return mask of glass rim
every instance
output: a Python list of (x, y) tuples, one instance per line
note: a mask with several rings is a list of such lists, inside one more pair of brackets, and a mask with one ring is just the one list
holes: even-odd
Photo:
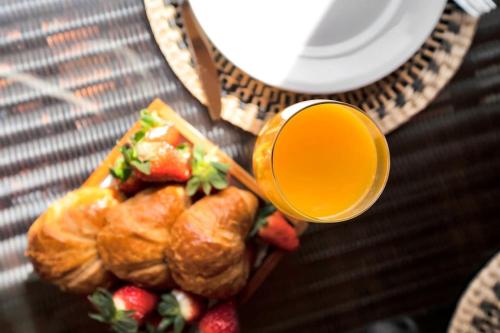
[(371, 123), (381, 135), (383, 139), (383, 144), (386, 151), (390, 154), (388, 144), (385, 135), (377, 124), (362, 110), (358, 107), (348, 103), (339, 101), (323, 99), (313, 99), (290, 105), (281, 112), (282, 113), (291, 107), (296, 107), (303, 103), (305, 105), (293, 111), (291, 115), (287, 117), (281, 125), (272, 142), (271, 151), (271, 171), (272, 179), (278, 193), (283, 200), (294, 213), (310, 222), (323, 223), (329, 222), (334, 223), (346, 221), (354, 218), (362, 214), (370, 208), (376, 202), (383, 192), (387, 183), (390, 171), (390, 156), (387, 160), (387, 165), (381, 187), (361, 210), (350, 216), (344, 218), (336, 219), (334, 217), (352, 209), (359, 204), (356, 204), (339, 213), (332, 215), (332, 219), (323, 219), (310, 216), (307, 214), (300, 211), (291, 203), (283, 192), (275, 175), (274, 158), (274, 153), (277, 141), (282, 131), (288, 122), (298, 114), (307, 109), (315, 105), (328, 104), (343, 105), (359, 113)]

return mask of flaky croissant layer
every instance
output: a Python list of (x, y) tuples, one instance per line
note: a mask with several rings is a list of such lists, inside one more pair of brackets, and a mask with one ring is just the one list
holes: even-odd
[(239, 292), (246, 283), (250, 269), (249, 257), (245, 253), (245, 239), (253, 223), (258, 204), (257, 198), (251, 193), (234, 187), (230, 187), (214, 195), (204, 197), (180, 215), (173, 225), (170, 234), (170, 244), (166, 250), (167, 259), (175, 281), (185, 290), (210, 298), (227, 298)]
[(170, 288), (177, 285), (186, 290), (208, 298), (226, 298), (238, 293), (245, 286), (250, 270), (250, 259), (245, 246), (245, 239), (253, 223), (258, 204), (257, 198), (251, 193), (234, 187), (230, 187), (216, 194), (202, 198), (190, 207), (190, 201), (183, 187), (170, 185), (159, 188), (150, 188), (125, 201), (113, 190), (100, 188), (83, 188), (70, 193), (50, 206), (48, 210), (35, 221), (28, 233), (28, 248), (26, 252), (40, 276), (55, 283), (65, 290), (88, 294), (100, 286), (108, 286), (115, 276), (142, 286), (153, 288)]
[(182, 186), (166, 186), (162, 188), (153, 188), (142, 191), (126, 201), (114, 207), (110, 208), (106, 214), (106, 224), (98, 234), (97, 248), (105, 266), (119, 278), (143, 286), (153, 288), (167, 288), (175, 286), (170, 271), (166, 261), (164, 252), (169, 245), (168, 234), (171, 227), (180, 214), (189, 206), (189, 198)]
[(97, 234), (105, 224), (105, 213), (109, 208), (118, 205), (122, 198), (113, 190), (100, 188), (83, 188), (69, 193), (61, 199), (53, 203), (34, 223), (28, 231), (28, 247), (25, 253), (30, 259), (39, 275), (43, 278), (51, 281), (60, 286), (61, 289), (81, 293), (88, 293), (100, 286), (110, 285), (113, 277), (104, 267), (97, 252), (96, 245)]

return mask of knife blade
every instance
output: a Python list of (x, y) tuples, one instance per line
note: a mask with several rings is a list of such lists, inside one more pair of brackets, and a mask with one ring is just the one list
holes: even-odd
[(220, 118), (221, 110), (221, 90), (220, 83), (216, 66), (211, 55), (209, 44), (202, 35), (201, 27), (199, 25), (190, 6), (189, 2), (186, 0), (182, 2), (181, 9), (181, 13), (188, 39), (188, 43), (196, 65), (196, 70), (199, 76), (201, 83), (201, 85), (205, 93), (208, 111), (212, 120), (216, 120)]

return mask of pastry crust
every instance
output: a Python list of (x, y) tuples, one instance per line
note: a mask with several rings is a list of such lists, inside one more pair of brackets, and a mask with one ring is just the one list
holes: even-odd
[(205, 297), (221, 299), (235, 295), (245, 285), (250, 269), (250, 259), (245, 253), (245, 239), (252, 225), (258, 204), (257, 198), (251, 193), (232, 186), (216, 194), (202, 198), (182, 214), (173, 225), (169, 235), (170, 239), (170, 245), (166, 250), (166, 255), (175, 281), (184, 289)]
[(31, 260), (35, 269), (42, 278), (52, 281), (64, 290), (80, 293), (90, 293), (100, 286), (105, 287), (111, 284), (113, 278), (111, 274), (104, 269), (96, 249), (96, 238), (99, 231), (105, 224), (104, 216), (107, 210), (120, 202), (121, 198), (114, 190), (94, 187), (80, 189), (69, 193), (61, 199), (53, 203), (34, 223), (28, 231), (28, 246), (26, 254)]
[(165, 260), (165, 250), (169, 244), (168, 235), (170, 228), (177, 218), (189, 205), (189, 198), (182, 186), (167, 186), (160, 188), (152, 188), (144, 190), (133, 197), (109, 210), (106, 215), (107, 225), (99, 232), (97, 247), (106, 268), (120, 278), (142, 286), (154, 288), (168, 288), (174, 286), (168, 266)]

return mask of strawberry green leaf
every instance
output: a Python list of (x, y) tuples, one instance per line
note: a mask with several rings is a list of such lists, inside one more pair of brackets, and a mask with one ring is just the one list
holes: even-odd
[(141, 129), (132, 136), (131, 140), (134, 145), (136, 143), (143, 139), (146, 134), (146, 131), (143, 129)]
[(112, 299), (112, 294), (105, 289), (100, 288), (87, 298), (94, 306), (99, 313), (95, 314), (90, 314), (91, 318), (98, 320), (102, 322), (109, 322), (115, 317), (116, 313), (116, 309), (114, 303)]
[(167, 303), (171, 305), (177, 305), (178, 303), (176, 298), (171, 294), (164, 294), (161, 296), (162, 302)]
[(192, 179), (196, 179), (188, 183), (188, 194), (193, 195), (200, 186), (206, 195), (210, 194), (212, 187), (219, 190), (226, 188), (228, 185), (228, 175), (229, 165), (221, 162), (217, 161), (215, 156), (211, 155), (207, 155), (201, 146), (196, 145), (193, 150), (193, 158), (191, 162), (192, 172)]
[(267, 217), (272, 214), (276, 211), (276, 207), (269, 203), (266, 203), (258, 212), (256, 221), (250, 233), (249, 232), (249, 237), (252, 237), (256, 235), (260, 229), (266, 225), (267, 225)]
[(174, 320), (174, 328), (173, 333), (180, 333), (183, 331), (185, 324), (185, 322), (182, 316), (177, 316)]
[(160, 315), (165, 316), (175, 316), (179, 314), (179, 306), (178, 302), (174, 296), (170, 294), (166, 294), (161, 296), (161, 301), (158, 306), (158, 311)]
[(203, 182), (202, 185), (203, 193), (204, 191), (205, 195), (209, 195), (211, 191), (211, 186), (209, 182)]
[(227, 177), (222, 177), (220, 174), (216, 173), (210, 178), (210, 184), (215, 188), (219, 190), (226, 188), (228, 186), (228, 182)]
[(124, 314), (111, 323), (111, 329), (117, 333), (137, 333), (138, 331), (138, 324), (136, 320), (135, 320), (131, 317), (132, 311), (125, 311), (121, 313)]
[(226, 163), (224, 163), (217, 161), (213, 161), (212, 164), (216, 169), (224, 173), (227, 173), (229, 171), (230, 167), (230, 165)]
[(184, 151), (188, 151), (190, 147), (187, 143), (182, 143), (176, 146), (177, 151), (178, 150), (184, 152)]
[(261, 218), (269, 216), (277, 210), (276, 207), (269, 203), (267, 203), (259, 210), (258, 215), (258, 217)]
[(162, 332), (168, 328), (173, 324), (173, 331), (179, 333), (183, 330), (185, 323), (180, 312), (180, 307), (178, 302), (176, 298), (171, 294), (165, 294), (161, 296), (161, 300), (158, 306), (158, 312), (163, 318), (160, 322), (157, 328), (158, 332)]
[(151, 172), (151, 166), (149, 161), (141, 162), (143, 161), (136, 160), (132, 160), (129, 164), (142, 173), (146, 175), (149, 175)]
[(123, 146), (122, 146), (120, 150), (124, 159), (127, 163), (130, 163), (132, 160), (136, 160), (137, 158), (137, 153), (136, 148), (128, 144)]
[(183, 157), (187, 159), (191, 159), (192, 153), (192, 146), (187, 143), (181, 143), (175, 147), (176, 150), (180, 152)]
[(164, 332), (172, 323), (173, 325), (174, 320), (171, 318), (163, 318), (158, 325), (157, 330), (159, 332)]
[(192, 178), (188, 180), (186, 187), (187, 192), (189, 196), (191, 196), (195, 194), (200, 186), (201, 182), (200, 178), (196, 177), (192, 177)]
[(193, 152), (194, 160), (198, 161), (202, 161), (203, 160), (205, 156), (205, 152), (203, 148), (199, 145), (196, 145), (194, 148)]
[(156, 127), (162, 126), (166, 124), (166, 123), (167, 122), (156, 114), (145, 109), (140, 111), (140, 121), (142, 128), (142, 129), (147, 130), (151, 128)]
[(250, 233), (249, 232), (249, 237), (252, 237), (256, 235), (260, 229), (266, 225), (267, 225), (267, 218), (259, 218), (255, 223)]
[(122, 182), (126, 181), (130, 176), (132, 172), (132, 170), (128, 164), (123, 157), (124, 156), (120, 156), (115, 162), (114, 166), (109, 170), (111, 175), (115, 178), (120, 180)]
[(103, 319), (102, 315), (93, 313), (90, 313), (89, 316), (90, 318), (103, 323), (107, 323), (108, 321)]
[(114, 304), (111, 293), (104, 289), (100, 288), (89, 297), (88, 296), (89, 301), (93, 304), (99, 313), (93, 313), (89, 314), (89, 317), (98, 321), (101, 322), (110, 324), (113, 331), (117, 333), (136, 333), (138, 330), (138, 324), (136, 320), (132, 318), (134, 311), (127, 311), (117, 310)]

